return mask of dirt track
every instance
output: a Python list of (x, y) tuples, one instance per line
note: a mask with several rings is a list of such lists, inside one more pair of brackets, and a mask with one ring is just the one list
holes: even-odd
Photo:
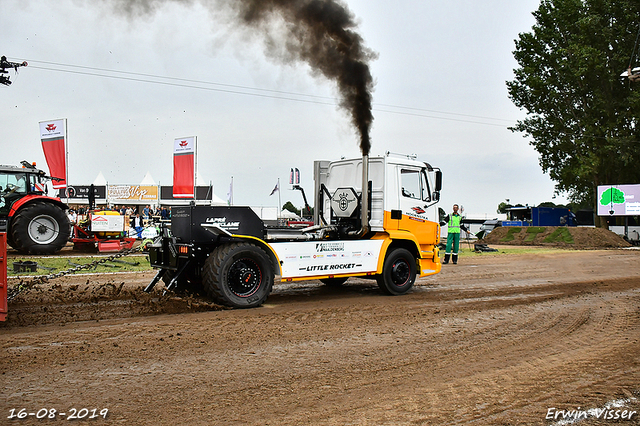
[[(640, 410), (640, 251), (612, 250), (513, 255), (485, 255), (462, 259), (461, 264), (445, 266), (442, 274), (420, 280), (413, 293), (399, 297), (383, 296), (372, 281), (352, 280), (343, 288), (331, 289), (316, 282), (277, 286), (264, 307), (250, 310), (222, 310), (197, 299), (182, 299), (139, 294), (150, 275), (68, 278), (54, 287), (24, 295), (9, 307), (14, 319), (0, 328), (1, 369), (3, 388), (2, 419), (23, 407), (34, 413), (43, 408), (69, 413), (70, 408), (109, 409), (107, 420), (84, 420), (95, 424), (225, 424), (360, 424), (375, 425), (436, 424), (560, 424), (544, 418), (561, 410), (603, 409), (608, 402), (622, 399), (623, 409)], [(45, 424), (32, 416), (24, 420), (5, 420), (10, 424)], [(579, 425), (612, 424), (613, 420), (590, 418)], [(630, 420), (617, 420), (622, 424), (640, 424), (638, 412)]]

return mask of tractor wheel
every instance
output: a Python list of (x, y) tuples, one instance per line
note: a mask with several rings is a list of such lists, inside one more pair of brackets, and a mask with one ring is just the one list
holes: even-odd
[(406, 249), (399, 248), (389, 252), (384, 262), (382, 274), (377, 277), (377, 285), (385, 292), (392, 295), (399, 295), (408, 292), (413, 286), (415, 282), (417, 271), (416, 261), (413, 255)]
[(70, 236), (70, 222), (63, 209), (53, 204), (45, 202), (35, 202), (26, 206), (21, 209), (13, 216), (10, 227), (11, 239), (13, 243), (13, 247), (20, 252), (26, 254), (51, 254), (60, 251), (66, 244)]
[(13, 241), (11, 234), (11, 232), (7, 232), (6, 234), (7, 244), (11, 247), (15, 249), (15, 244)]
[(330, 278), (320, 279), (321, 282), (329, 287), (339, 287), (343, 285), (348, 279), (348, 277), (333, 277), (335, 278)]
[(266, 253), (258, 246), (248, 243), (233, 243), (222, 245), (216, 248), (206, 260), (203, 269), (203, 284), (209, 296), (216, 302), (228, 306), (239, 308), (251, 308), (261, 305), (267, 298), (273, 286), (274, 274), (271, 263)]

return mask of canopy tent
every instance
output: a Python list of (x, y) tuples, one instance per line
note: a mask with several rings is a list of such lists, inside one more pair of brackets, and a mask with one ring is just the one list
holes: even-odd
[(95, 179), (93, 183), (94, 186), (104, 186), (108, 183), (107, 182), (102, 172), (100, 171)]
[(212, 192), (212, 197), (211, 204), (214, 205), (228, 205), (228, 203), (224, 200), (223, 200), (213, 193)]
[(157, 184), (151, 176), (149, 171), (147, 171), (147, 172), (140, 184), (141, 185), (153, 186), (157, 185)]
[(288, 219), (300, 219), (300, 218), (297, 214), (290, 211), (286, 209), (284, 209), (280, 212), (279, 217), (279, 218)]

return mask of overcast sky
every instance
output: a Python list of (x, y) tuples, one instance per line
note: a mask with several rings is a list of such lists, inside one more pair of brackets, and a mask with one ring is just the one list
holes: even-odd
[[(12, 86), (0, 88), (2, 164), (18, 165), (21, 160), (34, 161), (47, 170), (39, 138), (38, 121), (68, 119), (68, 173), (70, 185), (89, 185), (101, 171), (109, 184), (138, 184), (149, 171), (156, 182), (171, 186), (173, 138), (198, 136), (197, 168), (204, 184), (213, 183), (216, 196), (225, 199), (233, 175), (235, 205), (278, 206), (277, 196), (268, 196), (279, 178), (282, 186), (281, 199), (302, 206), (301, 194), (288, 186), (289, 171), (293, 166), (301, 170), (302, 185), (310, 195), (313, 187), (313, 160), (359, 156), (358, 139), (345, 113), (337, 108), (334, 82), (313, 75), (305, 64), (278, 64), (266, 57), (259, 38), (251, 37), (195, 1), (191, 6), (166, 2), (153, 13), (132, 19), (113, 11), (112, 1), (75, 0), (2, 0), (0, 53), (13, 61), (29, 61), (29, 66), (11, 74)], [(390, 152), (417, 154), (419, 159), (443, 170), (444, 178), (441, 206), (448, 211), (454, 202), (464, 205), (466, 215), (495, 217), (497, 205), (508, 198), (513, 203), (567, 202), (563, 197), (553, 199), (553, 182), (539, 169), (538, 156), (525, 138), (506, 129), (525, 115), (508, 100), (505, 81), (512, 79), (516, 65), (512, 53), (517, 34), (531, 30), (539, 0), (465, 0), (454, 2), (423, 0), (348, 0), (348, 6), (357, 18), (365, 44), (380, 56), (370, 64), (375, 83), (371, 155)]]

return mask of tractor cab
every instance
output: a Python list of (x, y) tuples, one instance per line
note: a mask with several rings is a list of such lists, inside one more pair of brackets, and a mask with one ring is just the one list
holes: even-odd
[(30, 194), (42, 195), (45, 191), (44, 172), (30, 165), (30, 168), (10, 166), (0, 166), (0, 216), (4, 217), (8, 216), (14, 202)]

